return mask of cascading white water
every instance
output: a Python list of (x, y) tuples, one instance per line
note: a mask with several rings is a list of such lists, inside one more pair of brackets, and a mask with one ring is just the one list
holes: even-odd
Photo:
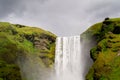
[(80, 36), (75, 36), (71, 37), (58, 37), (56, 41), (56, 45), (55, 66), (55, 72), (53, 68), (48, 68), (44, 67), (40, 58), (39, 57), (39, 56), (32, 54), (30, 54), (25, 57), (20, 56), (18, 59), (18, 63), (20, 67), (23, 79), (28, 80), (85, 80), (85, 76), (88, 72), (89, 69), (92, 64), (92, 61), (89, 54), (90, 49), (95, 45), (93, 41), (92, 44), (92, 46), (90, 43), (86, 43), (86, 40), (82, 40), (82, 43), (80, 40)]
[(58, 37), (56, 40), (56, 50), (55, 63), (56, 79), (57, 80), (84, 80), (83, 73), (83, 68), (82, 64), (83, 64), (81, 53), (81, 47), (80, 40), (80, 36), (75, 36), (71, 37)]

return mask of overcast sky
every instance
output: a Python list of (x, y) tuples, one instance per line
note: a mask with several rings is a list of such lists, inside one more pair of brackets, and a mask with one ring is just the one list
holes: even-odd
[(27, 25), (32, 26), (37, 26), (44, 29), (52, 32), (59, 36), (65, 36), (78, 35), (80, 34), (93, 24), (100, 21), (104, 20), (105, 17), (119, 17), (120, 15), (120, 0), (0, 0), (0, 21), (2, 21), (14, 23)]

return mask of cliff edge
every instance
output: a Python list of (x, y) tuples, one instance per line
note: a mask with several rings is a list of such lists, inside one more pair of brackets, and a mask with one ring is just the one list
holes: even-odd
[[(6, 22), (0, 22), (0, 80), (22, 80), (21, 75), (20, 65), (19, 64), (30, 55), (32, 55), (37, 56), (41, 64), (45, 67), (52, 67), (53, 63), (54, 63), (55, 49), (55, 40), (56, 36), (50, 32), (48, 31), (43, 30), (39, 28), (26, 26), (24, 25), (17, 24), (13, 24)], [(21, 66), (24, 65), (23, 63)]]
[(90, 55), (93, 61), (94, 62), (87, 75), (86, 76), (86, 80), (119, 80), (120, 78), (120, 18), (116, 18), (112, 19), (108, 18), (104, 18), (106, 19), (102, 22), (96, 24), (91, 27), (86, 31), (82, 34), (82, 39), (86, 41), (87, 43), (94, 44), (94, 47), (92, 47), (91, 46)]

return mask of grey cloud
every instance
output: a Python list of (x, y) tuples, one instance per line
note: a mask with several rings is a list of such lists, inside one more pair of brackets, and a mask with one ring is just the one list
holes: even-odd
[(0, 0), (0, 18), (3, 18), (8, 16), (9, 14), (17, 12), (18, 13), (22, 12), (20, 11), (24, 9), (23, 8), (20, 0)]
[[(119, 3), (120, 1), (116, 0), (1, 0), (0, 3), (0, 11), (1, 13), (0, 18), (3, 18), (2, 20), (5, 21), (7, 21), (15, 23), (20, 23), (20, 24), (40, 26), (42, 28), (51, 31), (56, 34), (60, 36), (71, 35), (78, 35), (88, 28), (91, 25), (97, 22), (102, 20), (106, 17), (118, 17), (120, 13), (119, 9), (120, 7)], [(4, 18), (3, 17), (7, 16), (8, 17)], [(15, 15), (10, 15), (13, 14)], [(10, 1), (12, 2), (9, 2)]]
[(89, 13), (94, 17), (92, 18), (99, 18), (112, 17), (118, 16), (118, 15), (120, 12), (119, 7), (120, 9), (120, 4), (119, 6), (120, 1), (116, 0), (111, 0), (107, 1), (109, 0), (104, 1), (106, 0), (102, 1), (98, 3), (97, 2), (92, 5), (90, 6), (92, 7), (90, 7), (85, 11)]

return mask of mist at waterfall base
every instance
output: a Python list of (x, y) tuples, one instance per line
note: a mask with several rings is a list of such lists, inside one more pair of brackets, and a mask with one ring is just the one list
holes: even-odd
[(52, 71), (50, 68), (45, 68), (44, 64), (42, 64), (42, 60), (39, 58), (40, 57), (33, 54), (30, 54), (24, 57), (19, 57), (18, 60), (18, 64), (21, 70), (22, 80), (52, 80), (50, 79)]
[(91, 44), (87, 44), (85, 40), (84, 40), (81, 42), (80, 36), (73, 36), (69, 37), (57, 37), (56, 42), (55, 60), (54, 68), (45, 68), (41, 63), (41, 59), (38, 57), (34, 55), (30, 55), (26, 58), (21, 58), (19, 59), (19, 63), (21, 70), (21, 72), (23, 79), (28, 80), (85, 80), (85, 76), (88, 72), (89, 69), (92, 64), (92, 60), (91, 60), (89, 52), (91, 47)]

